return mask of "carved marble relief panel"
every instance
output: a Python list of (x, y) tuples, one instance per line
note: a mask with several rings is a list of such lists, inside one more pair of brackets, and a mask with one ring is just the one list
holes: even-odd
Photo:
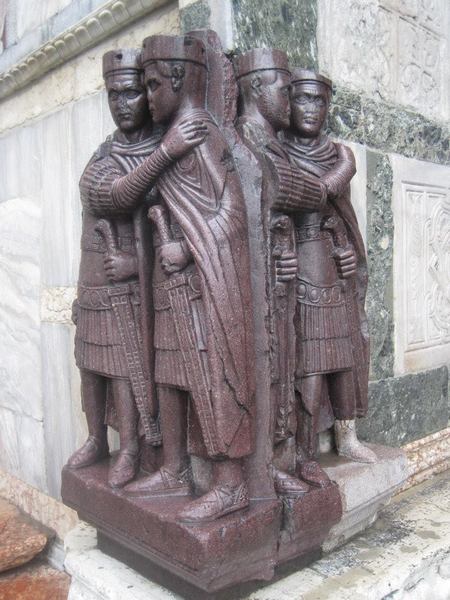
[(337, 82), (352, 88), (356, 85), (370, 95), (411, 107), (430, 117), (445, 118), (448, 114), (448, 44), (446, 40), (449, 6), (445, 0), (345, 0), (336, 4), (319, 0), (319, 62), (322, 71), (330, 75)]
[(417, 370), (431, 366), (448, 363), (450, 359), (450, 168), (397, 157), (393, 158), (394, 173), (395, 267), (396, 366), (398, 371)]

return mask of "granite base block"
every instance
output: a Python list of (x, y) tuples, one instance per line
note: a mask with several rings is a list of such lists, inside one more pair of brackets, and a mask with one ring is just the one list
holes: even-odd
[(375, 464), (367, 464), (352, 462), (333, 453), (322, 455), (320, 462), (332, 481), (337, 483), (341, 495), (342, 505), (342, 518), (330, 531), (322, 547), (325, 553), (341, 545), (358, 533), (368, 527), (376, 520), (379, 510), (389, 502), (392, 497), (401, 487), (409, 475), (409, 468), (405, 452), (400, 449), (383, 446), (367, 444), (376, 453), (378, 460)]
[(65, 503), (79, 512), (80, 517), (98, 528), (98, 548), (149, 578), (173, 590), (185, 592), (191, 586), (196, 586), (197, 594), (190, 595), (198, 600), (199, 589), (207, 593), (216, 592), (245, 582), (271, 580), (277, 567), (297, 561), (297, 569), (319, 558), (321, 554), (341, 545), (374, 522), (380, 508), (386, 504), (409, 476), (407, 458), (402, 450), (382, 446), (370, 445), (379, 458), (375, 464), (354, 463), (331, 452), (322, 455), (320, 461), (333, 483), (325, 489), (313, 488), (300, 499), (279, 499), (252, 500), (248, 510), (235, 513), (206, 524), (194, 526), (182, 523), (175, 516), (191, 500), (191, 496), (143, 499), (129, 497), (121, 491), (112, 491), (107, 482), (109, 464), (108, 460), (88, 468), (75, 471), (65, 468), (63, 472), (62, 496)]
[(76, 471), (64, 468), (62, 478), (62, 496), (65, 503), (76, 510), (81, 518), (95, 525), (102, 536), (161, 567), (178, 577), (208, 592), (223, 588), (243, 580), (260, 579), (267, 580), (273, 577), (281, 515), (281, 506), (278, 500), (252, 501), (248, 510), (232, 514), (212, 522), (194, 526), (177, 521), (176, 515), (192, 498), (188, 496), (145, 499), (127, 497), (124, 493), (112, 491), (107, 482), (109, 464), (107, 460), (90, 467)]
[[(282, 564), (294, 559), (305, 558), (307, 563), (316, 558), (320, 557), (323, 545), (332, 527), (339, 523), (343, 510), (340, 491), (336, 484), (331, 484), (326, 490), (312, 487), (306, 495), (296, 499), (283, 498), (283, 521), (280, 533), (277, 558), (277, 564)], [(315, 551), (315, 556), (311, 555)]]
[(297, 569), (320, 557), (323, 543), (329, 531), (339, 520), (342, 514), (341, 495), (337, 485), (332, 483), (325, 488), (310, 488), (307, 494), (298, 499), (252, 498), (248, 509), (236, 512), (211, 522), (198, 525), (183, 523), (176, 516), (193, 499), (191, 495), (173, 497), (134, 498), (121, 491), (112, 490), (108, 485), (109, 459), (92, 466), (78, 470), (64, 469), (62, 475), (62, 496), (65, 503), (76, 510), (80, 517), (96, 527), (98, 531), (98, 548), (149, 578), (154, 579), (176, 591), (197, 588), (193, 596), (198, 600), (200, 590), (206, 593), (215, 592), (248, 582), (272, 580), (276, 567), (291, 568), (293, 560)]

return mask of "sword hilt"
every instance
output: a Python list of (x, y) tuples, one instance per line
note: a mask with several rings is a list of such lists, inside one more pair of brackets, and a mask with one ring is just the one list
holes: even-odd
[(156, 205), (149, 208), (148, 213), (148, 218), (155, 223), (160, 237), (162, 244), (167, 244), (173, 241), (171, 233), (167, 211), (162, 205)]
[(100, 233), (103, 238), (105, 242), (107, 255), (111, 256), (117, 253), (117, 245), (114, 233), (110, 222), (105, 219), (100, 219), (96, 225), (95, 230)]
[(345, 227), (342, 222), (339, 218), (333, 215), (325, 219), (322, 224), (322, 229), (331, 231), (336, 248), (347, 248), (349, 243)]

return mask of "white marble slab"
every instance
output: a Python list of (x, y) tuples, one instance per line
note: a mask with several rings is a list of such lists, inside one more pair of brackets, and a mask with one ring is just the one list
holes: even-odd
[(36, 419), (42, 419), (40, 351), (40, 321), (39, 314), (40, 272), (39, 257), (41, 217), (39, 204), (32, 199), (16, 198), (0, 203), (0, 288), (2, 292), (0, 296), (0, 378), (1, 384), (0, 405), (21, 414), (30, 416)]
[(71, 127), (72, 129), (71, 148), (72, 170), (78, 193), (78, 182), (85, 167), (93, 153), (104, 139), (103, 130), (102, 114), (105, 107), (102, 93), (96, 93), (74, 103), (71, 115)]
[(0, 421), (1, 425), (0, 446), (0, 468), (42, 491), (47, 492), (44, 439), (44, 430), (42, 422), (30, 417), (16, 413), (6, 408), (0, 407)]
[(334, 2), (318, 0), (318, 49), (320, 70), (331, 77), (336, 83), (365, 93), (371, 96), (410, 107), (432, 118), (446, 119), (449, 115), (449, 80), (450, 71), (448, 31), (450, 5), (447, 0), (430, 0), (419, 2), (415, 0), (341, 0)]
[(42, 174), (43, 225), (42, 268), (42, 283), (46, 286), (67, 286), (74, 285), (77, 275), (77, 263), (79, 239), (75, 238), (73, 231), (74, 212), (72, 188), (74, 175), (72, 171), (71, 152), (71, 140), (72, 132), (70, 122), (70, 107), (66, 107), (42, 120), (43, 151), (41, 164)]
[(19, 174), (17, 168), (17, 158), (19, 155), (19, 148), (18, 139), (14, 132), (3, 135), (0, 139), (0, 176), (1, 180), (0, 191), (0, 202), (20, 196), (19, 191)]
[(47, 479), (49, 493), (56, 498), (60, 498), (61, 471), (67, 460), (76, 448), (77, 441), (75, 420), (77, 416), (73, 408), (72, 388), (71, 384), (72, 374), (73, 350), (70, 329), (69, 325), (50, 323), (42, 323), (41, 331), (42, 347), (42, 382)]
[(450, 364), (450, 168), (395, 155), (391, 157), (393, 170), (394, 254), (394, 309), (395, 331), (395, 370), (397, 374)]
[(40, 198), (41, 174), (40, 156), (42, 151), (41, 140), (41, 124), (39, 122), (32, 125), (20, 127), (0, 137), (0, 202), (14, 198), (32, 198), (36, 200)]

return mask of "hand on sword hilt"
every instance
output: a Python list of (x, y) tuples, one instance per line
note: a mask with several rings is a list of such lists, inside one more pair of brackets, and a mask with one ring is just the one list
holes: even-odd
[(353, 246), (348, 239), (345, 227), (342, 221), (335, 216), (331, 216), (324, 220), (322, 224), (322, 229), (330, 231), (333, 237), (334, 250), (332, 255), (335, 261), (339, 278), (344, 280), (353, 277), (357, 271), (357, 256)]
[(105, 219), (100, 219), (94, 230), (98, 231), (105, 241), (106, 251), (104, 255), (104, 266), (107, 277), (110, 281), (115, 282), (124, 281), (132, 277), (137, 275), (137, 263), (135, 255), (123, 252), (118, 249), (115, 235), (111, 223)]
[(161, 245), (158, 249), (158, 256), (162, 267), (167, 274), (178, 272), (184, 269), (189, 263), (191, 259), (191, 255), (186, 246), (182, 241), (174, 241), (172, 237), (168, 216), (166, 209), (162, 205), (151, 206), (148, 212), (148, 216), (155, 224), (161, 240)]

